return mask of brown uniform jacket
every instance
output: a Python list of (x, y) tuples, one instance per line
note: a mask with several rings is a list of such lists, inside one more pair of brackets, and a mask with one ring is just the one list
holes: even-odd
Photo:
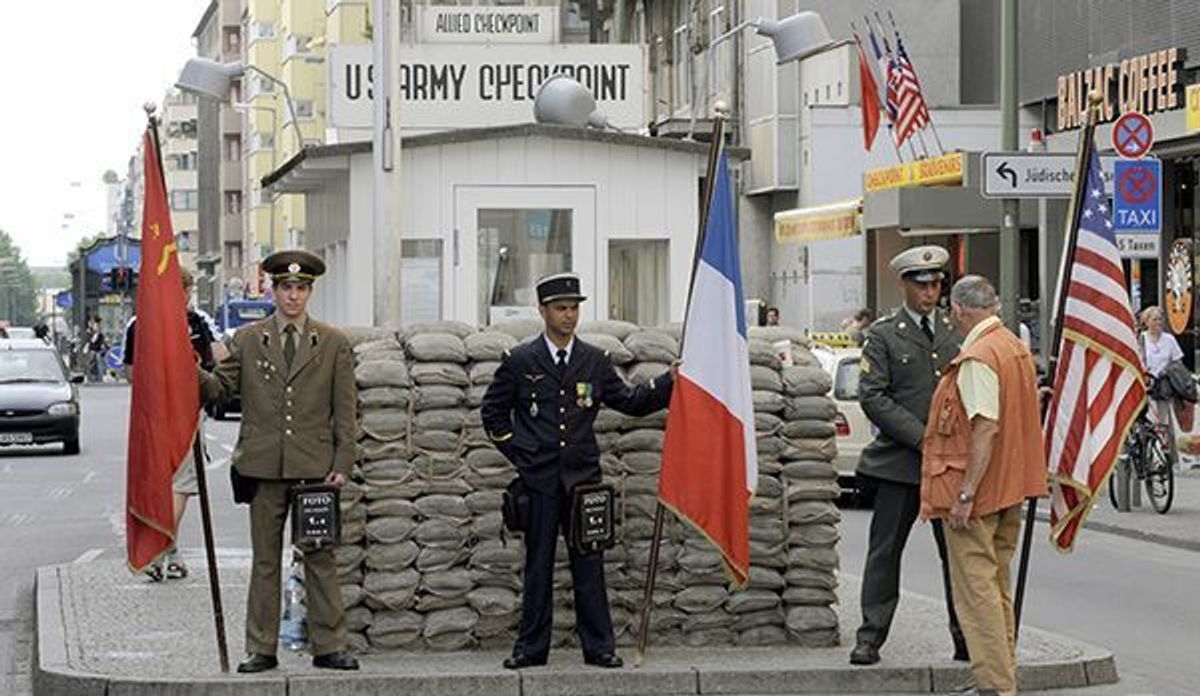
[(355, 456), (357, 430), (356, 415), (356, 392), (352, 349), (347, 339), (339, 330), (310, 318), (299, 338), (291, 370), (287, 369), (277, 319), (270, 317), (241, 328), (231, 341), (229, 356), (210, 373), (200, 370), (201, 399), (207, 401), (240, 397), (242, 417), (238, 440), (231, 462), (243, 476), (271, 480), (324, 478), (331, 470), (349, 475)]

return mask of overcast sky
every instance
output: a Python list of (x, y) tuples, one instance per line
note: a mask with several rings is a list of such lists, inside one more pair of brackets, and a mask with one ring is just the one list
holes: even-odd
[(65, 3), (37, 2), (6, 2), (4, 21), (0, 22), (0, 70), (4, 91), (0, 120), (0, 228), (9, 233), (32, 266), (65, 265), (66, 254), (82, 237), (104, 229), (106, 199), (101, 177), (108, 168), (123, 175), (147, 121), (141, 105), (147, 101), (160, 102), (187, 58), (195, 53), (190, 37), (209, 0), (69, 0)]

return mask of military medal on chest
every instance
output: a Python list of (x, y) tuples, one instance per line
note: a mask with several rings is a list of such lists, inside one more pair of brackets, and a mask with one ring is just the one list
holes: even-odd
[(529, 414), (531, 418), (537, 418), (539, 411), (537, 400), (536, 387), (540, 380), (544, 378), (544, 374), (528, 373), (524, 377), (532, 383), (530, 396), (531, 402), (529, 410)]
[(530, 407), (529, 412), (531, 418), (537, 418), (539, 411), (536, 399), (537, 399), (536, 393), (531, 393), (531, 403)]
[(578, 382), (576, 386), (577, 402), (577, 407), (587, 409), (593, 407), (593, 385), (589, 382)]

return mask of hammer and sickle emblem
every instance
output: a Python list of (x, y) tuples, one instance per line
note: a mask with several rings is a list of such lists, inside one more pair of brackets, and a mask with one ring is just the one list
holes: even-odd
[[(166, 271), (169, 260), (171, 254), (177, 253), (177, 248), (175, 243), (171, 243), (164, 246), (161, 257), (156, 269), (157, 275), (162, 276)], [(154, 226), (154, 230), (157, 235), (157, 226)]]
[(150, 227), (154, 238), (156, 239), (160, 237), (160, 228), (158, 223), (151, 223)]

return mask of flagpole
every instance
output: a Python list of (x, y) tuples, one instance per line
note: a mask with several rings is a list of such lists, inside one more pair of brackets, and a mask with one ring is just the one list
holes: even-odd
[[(944, 155), (946, 152), (931, 116), (930, 116), (926, 124), (931, 130), (940, 154)], [(889, 8), (887, 13), (899, 46), (900, 38), (898, 28), (893, 15)], [(911, 56), (908, 61), (919, 90), (921, 89), (920, 80), (916, 73), (915, 64), (912, 63)], [(923, 89), (922, 91), (922, 99), (924, 103)], [(926, 103), (926, 110), (928, 114), (927, 101)]]
[[(1055, 309), (1051, 319), (1053, 330), (1053, 339), (1050, 345), (1050, 354), (1047, 364), (1050, 384), (1054, 384), (1063, 330), (1062, 321), (1067, 297), (1068, 271), (1077, 244), (1080, 212), (1085, 198), (1086, 175), (1094, 143), (1094, 133), (1099, 106), (1102, 98), (1098, 92), (1092, 90), (1087, 97), (1089, 102), (1084, 126), (1081, 132), (1075, 165), (1075, 179), (1068, 208), (1067, 233), (1059, 266), (1059, 273), (1055, 296)], [(1014, 643), (1019, 633), (1031, 552), (1032, 540), (1038, 502), (1038, 497), (1029, 497), (1027, 506), (1014, 600)]]
[[(719, 109), (714, 115), (709, 147), (704, 191), (694, 252), (693, 264), (681, 330), (680, 343), (681, 355), (686, 334), (695, 279), (704, 244), (724, 135), (725, 114)], [(634, 661), (634, 668), (641, 667), (647, 643), (653, 599), (665, 513), (665, 507), (660, 499), (656, 506), (648, 568)]]
[[(886, 107), (879, 109), (884, 112), (884, 117), (880, 125), (887, 125), (887, 138), (893, 145), (897, 158), (898, 162), (902, 163), (904, 162), (899, 149), (892, 134), (892, 125), (890, 119), (886, 117)], [(865, 50), (854, 22), (852, 20), (850, 24), (855, 41), (860, 52), (860, 60), (865, 59)], [(871, 61), (865, 60), (865, 66), (878, 86), (880, 83), (877, 76), (875, 67)], [(876, 89), (876, 98), (879, 99), (878, 89)], [(884, 105), (881, 100), (879, 104)]]
[[(197, 479), (198, 496), (200, 500), (203, 533), (208, 570), (208, 575), (216, 636), (220, 670), (223, 674), (229, 672), (229, 659), (213, 533), (210, 503), (207, 489), (206, 470), (201, 439), (203, 431), (198, 422), (192, 445), (192, 456)], [(161, 147), (158, 131), (158, 122), (153, 113), (152, 105), (148, 104), (146, 108), (149, 121), (149, 127), (164, 191), (166, 191), (164, 170), (162, 166)]]

